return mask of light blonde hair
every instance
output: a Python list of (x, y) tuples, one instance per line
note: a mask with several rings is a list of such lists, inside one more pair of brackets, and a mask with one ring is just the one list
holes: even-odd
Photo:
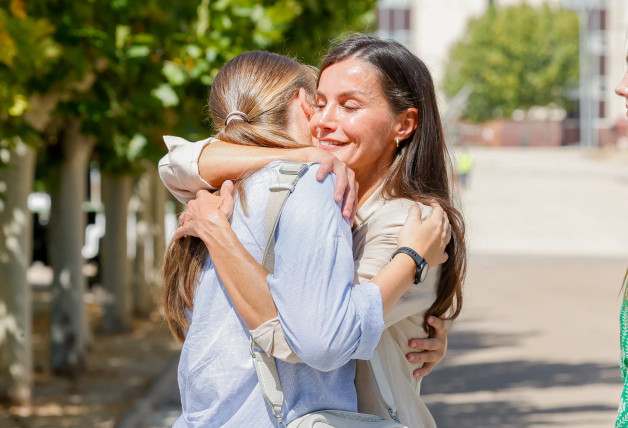
[[(217, 75), (211, 88), (209, 104), (211, 116), (218, 132), (216, 136), (220, 140), (236, 144), (268, 147), (289, 148), (303, 146), (293, 139), (286, 131), (289, 119), (289, 105), (301, 88), (305, 89), (309, 98), (313, 99), (316, 81), (316, 73), (314, 69), (281, 55), (259, 51), (251, 51), (238, 56), (227, 62)], [(186, 237), (169, 243), (164, 260), (162, 272), (164, 279), (164, 289), (162, 302), (166, 320), (174, 337), (180, 342), (184, 341), (189, 325), (185, 310), (193, 310), (195, 287), (208, 255), (207, 247), (201, 239), (193, 237)], [(237, 116), (226, 123), (227, 116), (234, 111), (244, 113), (246, 119)]]

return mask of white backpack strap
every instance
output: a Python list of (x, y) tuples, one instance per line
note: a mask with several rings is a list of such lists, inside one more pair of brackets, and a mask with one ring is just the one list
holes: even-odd
[(370, 361), (371, 368), (375, 377), (378, 388), (380, 394), (380, 398), (383, 402), (389, 413), (389, 414), (394, 421), (399, 422), (398, 413), (396, 406), (394, 402), (394, 398), (384, 371), (377, 348), (373, 354), (373, 356)]
[(270, 186), (270, 193), (267, 206), (265, 220), (265, 225), (266, 247), (264, 252), (263, 263), (264, 268), (270, 273), (274, 273), (274, 268), (275, 256), (274, 252), (275, 240), (275, 232), (284, 204), (288, 197), (294, 189), (299, 179), (311, 164), (303, 163), (286, 162), (279, 169), (279, 175), (276, 183)]

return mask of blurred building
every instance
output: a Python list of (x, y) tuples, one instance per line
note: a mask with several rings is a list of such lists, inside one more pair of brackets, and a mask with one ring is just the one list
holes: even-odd
[[(581, 48), (584, 52), (581, 63), (582, 75), (581, 88), (572, 94), (579, 108), (562, 122), (560, 132), (556, 138), (556, 125), (551, 125), (552, 131), (551, 145), (576, 143), (583, 139), (587, 141), (584, 145), (606, 145), (619, 143), (628, 146), (628, 121), (625, 115), (625, 105), (614, 93), (614, 87), (626, 69), (626, 55), (628, 28), (628, 0), (527, 0), (527, 4), (538, 5), (545, 3), (576, 10), (581, 18)], [(497, 7), (520, 3), (525, 0), (378, 0), (379, 33), (381, 37), (395, 39), (406, 45), (426, 63), (432, 72), (443, 111), (448, 110), (447, 100), (439, 90), (444, 74), (450, 47), (463, 35), (469, 19), (482, 15), (493, 2)], [(484, 139), (492, 133), (481, 129), (475, 132)], [(545, 130), (538, 133), (543, 136)]]

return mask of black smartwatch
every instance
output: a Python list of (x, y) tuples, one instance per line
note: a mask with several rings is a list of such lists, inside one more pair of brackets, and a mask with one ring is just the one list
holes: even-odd
[(427, 276), (429, 268), (428, 264), (425, 259), (412, 249), (408, 247), (400, 247), (395, 251), (391, 257), (391, 261), (396, 254), (403, 253), (409, 255), (415, 261), (416, 265), (415, 281), (414, 281), (413, 285), (415, 285), (423, 282)]

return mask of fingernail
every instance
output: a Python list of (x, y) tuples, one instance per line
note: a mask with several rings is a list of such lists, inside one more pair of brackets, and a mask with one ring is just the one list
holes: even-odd
[(432, 323), (435, 322), (435, 318), (434, 316), (430, 316), (428, 319), (428, 322)]

